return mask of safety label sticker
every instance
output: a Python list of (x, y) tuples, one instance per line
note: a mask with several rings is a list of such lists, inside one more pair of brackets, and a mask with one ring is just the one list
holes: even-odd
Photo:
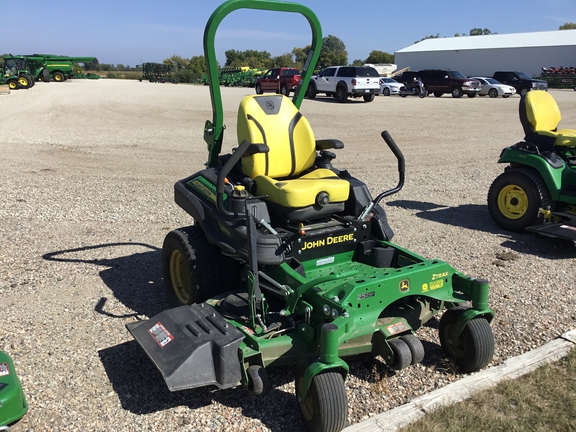
[(152, 326), (148, 331), (156, 341), (162, 348), (164, 347), (173, 340), (174, 340), (174, 336), (159, 322)]
[(0, 363), (0, 376), (6, 376), (10, 374), (10, 370), (8, 364), (6, 363)]
[(397, 323), (390, 325), (386, 327), (386, 330), (392, 335), (402, 332), (403, 332), (409, 329), (407, 325), (403, 322), (397, 322)]

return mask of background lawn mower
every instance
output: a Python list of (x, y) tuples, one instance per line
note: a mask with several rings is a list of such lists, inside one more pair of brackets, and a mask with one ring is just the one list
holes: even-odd
[(17, 376), (13, 361), (5, 352), (0, 351), (0, 431), (10, 431), (9, 425), (18, 420), (25, 415), (28, 410), (28, 406), (23, 392), (21, 384)]
[(519, 109), (520, 120), (525, 133), (524, 140), (503, 150), (498, 162), (510, 164), (501, 175), (495, 179), (488, 192), (488, 208), (495, 222), (504, 229), (512, 231), (521, 231), (525, 229), (547, 236), (562, 238), (576, 242), (576, 130), (557, 130), (562, 115), (554, 98), (547, 91), (535, 90), (529, 92), (521, 98)]
[[(128, 329), (160, 371), (170, 391), (213, 385), (222, 389), (243, 385), (253, 396), (266, 392), (268, 371), (274, 366), (295, 365), (295, 386), (299, 410), (307, 431), (339, 431), (345, 426), (348, 413), (345, 386), (349, 366), (343, 358), (368, 353), (380, 355), (390, 367), (398, 370), (422, 361), (426, 352), (415, 332), (438, 313), (447, 308), (440, 321), (439, 335), (442, 348), (465, 373), (479, 370), (491, 361), (495, 348), (490, 323), (494, 314), (488, 306), (488, 282), (467, 277), (442, 261), (426, 259), (389, 242), (393, 234), (379, 201), (403, 188), (404, 158), (388, 132), (381, 135), (398, 160), (399, 185), (372, 198), (367, 186), (344, 170), (332, 166), (333, 150), (344, 148), (343, 142), (333, 139), (316, 140), (308, 121), (299, 110), (304, 94), (319, 56), (322, 37), (319, 21), (311, 10), (299, 4), (260, 0), (231, 0), (219, 6), (208, 21), (204, 36), (204, 48), (209, 74), (213, 119), (205, 123), (204, 136), (209, 152), (208, 166), (175, 184), (175, 202), (194, 219), (194, 225), (169, 232), (165, 239), (162, 252), (163, 277), (171, 308), (148, 320), (126, 324)], [(238, 147), (230, 154), (220, 155), (223, 138), (223, 111), (214, 46), (215, 30), (226, 15), (241, 8), (299, 13), (309, 21), (312, 32), (312, 48), (302, 73), (302, 82), (292, 100), (281, 94), (247, 95), (239, 105), (237, 129)]]

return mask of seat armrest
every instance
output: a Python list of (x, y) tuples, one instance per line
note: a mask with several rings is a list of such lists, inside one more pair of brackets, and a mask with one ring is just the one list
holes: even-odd
[(251, 144), (247, 149), (242, 156), (243, 157), (250, 156), (254, 154), (261, 153), (268, 153), (269, 151), (269, 147), (265, 144)]
[(336, 149), (340, 149), (344, 148), (344, 144), (342, 141), (334, 139), (323, 139), (321, 140), (316, 140), (316, 150)]

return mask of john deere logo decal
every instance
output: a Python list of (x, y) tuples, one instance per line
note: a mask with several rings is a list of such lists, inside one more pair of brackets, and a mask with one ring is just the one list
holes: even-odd
[(401, 292), (405, 292), (409, 290), (410, 286), (410, 283), (408, 279), (403, 279), (405, 280), (401, 280), (399, 284), (399, 288)]
[(271, 101), (266, 101), (266, 105), (267, 109), (272, 110), (275, 108), (275, 104)]

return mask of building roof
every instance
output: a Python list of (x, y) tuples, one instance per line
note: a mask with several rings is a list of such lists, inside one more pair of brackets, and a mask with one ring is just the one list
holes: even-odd
[(571, 30), (560, 30), (541, 32), (502, 34), (470, 36), (435, 38), (424, 40), (395, 52), (399, 53), (418, 52), (460, 50), (490, 49), (503, 48), (519, 48), (536, 47), (557, 46), (576, 45), (576, 29)]

